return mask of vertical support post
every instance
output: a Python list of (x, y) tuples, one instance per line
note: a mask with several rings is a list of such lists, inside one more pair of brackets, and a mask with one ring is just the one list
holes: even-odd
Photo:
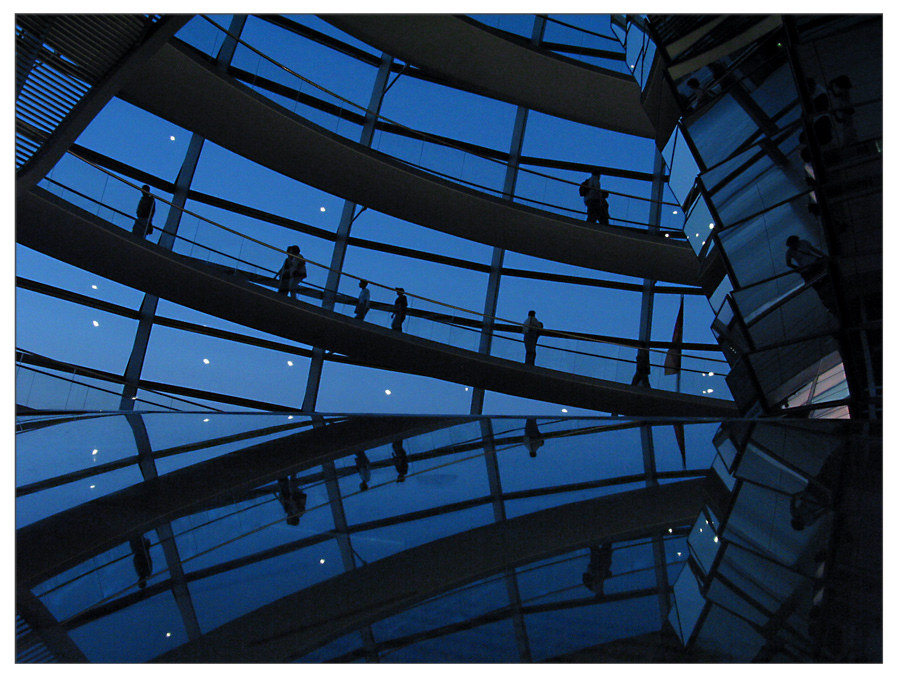
[[(145, 294), (139, 312), (139, 324), (124, 376), (125, 380), (119, 410), (132, 410), (136, 397), (138, 384), (142, 371), (159, 297), (151, 294)], [(183, 210), (198, 162), (205, 138), (193, 133), (175, 183), (175, 190), (166, 222), (158, 242), (158, 246), (171, 250), (174, 246), (175, 238), (183, 214)], [(217, 60), (217, 66), (225, 69), (233, 56), (239, 36), (246, 20), (246, 15), (235, 15), (229, 27), (229, 33), (221, 46)]]
[[(479, 353), (489, 354), (491, 349), (502, 268), (505, 251), (502, 247), (493, 247), (491, 267), (486, 291), (481, 334), (479, 345)], [(510, 200), (514, 196), (519, 164), (527, 120), (528, 108), (518, 106), (510, 146), (509, 159), (504, 180), (503, 197)], [(536, 16), (534, 21), (531, 42), (532, 46), (539, 46), (543, 37), (547, 19), (542, 16)], [(484, 388), (474, 387), (470, 407), (470, 414), (477, 415), (483, 413)]]
[[(347, 199), (344, 204), (339, 225), (336, 234), (335, 244), (323, 296), (322, 307), (326, 310), (333, 310), (347, 248), (350, 233), (357, 205)], [(366, 147), (371, 147), (378, 118), (384, 95), (388, 87), (387, 83), (394, 58), (383, 52), (370, 99), (359, 143)], [(303, 412), (311, 412), (315, 410), (324, 362), (324, 348), (313, 347), (302, 408)]]
[[(484, 446), (485, 460), (495, 522), (499, 523), (506, 520), (505, 508), (503, 500), (499, 469), (494, 442), (494, 437), (491, 420), (485, 418), (480, 421), (482, 439)], [(522, 611), (521, 600), (515, 568), (506, 568), (504, 572), (504, 580), (506, 585), (512, 616), (512, 620), (521, 662), (532, 662), (529, 641)]]

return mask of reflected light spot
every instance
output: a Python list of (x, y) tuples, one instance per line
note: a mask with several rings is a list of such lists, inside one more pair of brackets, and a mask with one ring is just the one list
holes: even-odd
[(669, 233), (665, 233), (664, 237), (665, 236), (667, 238), (669, 237)]
[(169, 637), (171, 637), (171, 632), (166, 632), (165, 636), (168, 638)]
[(207, 365), (210, 364), (210, 363), (209, 359), (204, 358), (202, 362)]
[(99, 327), (99, 322), (95, 320), (92, 323), (94, 327)]
[(713, 541), (716, 543), (718, 543), (718, 538), (716, 537), (714, 537)]
[(93, 485), (92, 483), (90, 486), (90, 489), (94, 489), (95, 487), (94, 483)]
[(670, 534), (674, 531), (672, 530), (674, 529), (670, 528), (669, 527), (668, 531)]
[(709, 376), (713, 376), (714, 374), (714, 372), (709, 372), (708, 374)]
[(99, 449), (93, 449), (91, 454), (93, 455), (97, 455), (99, 451), (97, 450)]
[(323, 206), (321, 207), (320, 208), (320, 212), (326, 212), (326, 208)]
[(567, 413), (569, 411), (566, 408), (562, 408), (561, 412), (563, 413)]
[(709, 223), (709, 229), (713, 229), (714, 227), (714, 223)]
[(292, 367), (293, 366), (293, 362), (289, 360), (288, 362), (287, 360), (287, 365)]
[(679, 551), (678, 553), (677, 551), (677, 556), (679, 556), (679, 558), (682, 554), (683, 553)]
[(678, 213), (678, 211), (677, 210), (673, 210), (673, 215), (677, 215)]
[(205, 423), (209, 422), (209, 418), (204, 418), (203, 421)]
[(170, 135), (169, 137), (170, 141), (174, 141), (175, 140), (175, 136), (174, 135)]
[(698, 237), (699, 237), (699, 233), (695, 233), (695, 236)]
[(465, 387), (464, 391), (465, 390), (467, 392), (469, 391), (469, 387)]
[(293, 415), (289, 415), (287, 418), (288, 420), (292, 420), (293, 419)]
[(385, 392), (385, 394), (389, 396), (392, 393), (391, 390), (387, 389), (383, 392)]
[(325, 563), (325, 559), (320, 559), (319, 562), (320, 564), (324, 564)]
[(98, 289), (97, 285), (91, 285), (91, 287), (92, 289), (96, 290)]
[(711, 394), (712, 393), (714, 392), (713, 389), (709, 388), (707, 392)]

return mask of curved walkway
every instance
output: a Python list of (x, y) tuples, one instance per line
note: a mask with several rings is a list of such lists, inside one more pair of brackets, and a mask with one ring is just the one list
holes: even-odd
[(16, 219), (17, 241), (27, 247), (99, 275), (205, 313), (284, 338), (344, 354), (364, 364), (399, 372), (427, 376), (462, 385), (549, 402), (630, 416), (712, 417), (725, 418), (737, 416), (736, 408), (730, 401), (644, 388), (542, 368), (458, 348), (356, 320), (258, 287), (238, 277), (225, 277), (213, 270), (199, 269), (192, 260), (148, 242), (42, 190), (35, 190), (17, 203)]
[(16, 531), (16, 590), (26, 591), (57, 574), (123, 542), (136, 533), (144, 533), (160, 525), (218, 504), (231, 502), (235, 493), (268, 483), (283, 475), (307, 469), (350, 454), (460, 423), (460, 419), (429, 417), (354, 417), (338, 423), (304, 430), (251, 446), (153, 478), (38, 521)]
[(728, 492), (714, 476), (645, 488), (562, 505), (476, 528), (415, 547), (329, 579), (261, 607), (159, 657), (159, 662), (290, 662), (341, 635), (356, 630), (448, 590), (496, 574), (503, 570), (606, 541), (621, 541), (665, 531), (668, 526), (694, 523), (707, 497)]
[(462, 238), (532, 256), (608, 272), (678, 284), (699, 285), (699, 263), (689, 244), (635, 230), (611, 226), (600, 226), (516, 204), (437, 178), (302, 119), (223, 73), (187, 49), (170, 44), (163, 47), (120, 92), (119, 96), (250, 160), (296, 180), (380, 212)]
[(655, 129), (642, 104), (640, 87), (632, 76), (564, 58), (554, 53), (511, 40), (493, 32), (464, 17), (443, 14), (341, 14), (321, 16), (328, 22), (347, 33), (383, 51), (468, 90), (563, 118), (623, 133), (651, 138), (655, 137)]

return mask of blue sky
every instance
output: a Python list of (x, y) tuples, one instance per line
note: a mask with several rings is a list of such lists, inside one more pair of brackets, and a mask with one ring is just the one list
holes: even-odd
[[(298, 406), (305, 387), (308, 359), (154, 325), (143, 378)], [(41, 355), (121, 374), (129, 355), (137, 322), (18, 289), (16, 344)], [(534, 308), (547, 328), (633, 338), (638, 335), (641, 294), (504, 276), (497, 317), (519, 323)], [(332, 232), (337, 226), (344, 200), (272, 172), (207, 141), (191, 188)], [(515, 114), (515, 106), (401, 75), (386, 94), (381, 113), (385, 118), (417, 130), (507, 151)], [(471, 393), (466, 387), (422, 377), (402, 376), (378, 370), (327, 363), (317, 406), (321, 411), (432, 412), (467, 412)], [(483, 308), (487, 274), (351, 246), (343, 266), (346, 273), (371, 279), (374, 301), (393, 301), (389, 287), (404, 286), (414, 307), (442, 309), (421, 299), (433, 299), (478, 314)], [(114, 98), (82, 134), (77, 143), (168, 181), (174, 181), (190, 137), (188, 131)], [(652, 172), (653, 146), (650, 141), (594, 128), (531, 111), (523, 146), (523, 155)], [(363, 107), (368, 102), (376, 68), (281, 30), (251, 16), (241, 38), (282, 61), (292, 71)], [(489, 264), (492, 249), (366, 209), (354, 223), (351, 236)], [(504, 167), (466, 153), (378, 132), (373, 147), (452, 176), (501, 190)], [(296, 242), (310, 262), (308, 284), (324, 286), (326, 272), (314, 264), (329, 264), (333, 242), (192, 202), (187, 209), (279, 249)], [(142, 294), (19, 247), (16, 274), (136, 309)], [(64, 157), (49, 177), (129, 213), (137, 200), (136, 191), (71, 157)], [(226, 233), (192, 216), (185, 216), (178, 234), (221, 249), (274, 272), (284, 258), (279, 252)], [(627, 382), (633, 370), (631, 349), (605, 346), (602, 351), (627, 362), (599, 362), (542, 350), (537, 363)], [(583, 208), (574, 186), (520, 171), (517, 194), (570, 209), (569, 215), (580, 216)], [(507, 252), (504, 267), (638, 283), (637, 279), (592, 271)], [(703, 296), (685, 297), (685, 341), (712, 343), (710, 306)], [(477, 349), (477, 335), (411, 319), (407, 332)], [(670, 340), (680, 297), (670, 294), (655, 297), (652, 338)], [(485, 407), (486, 413), (559, 412), (560, 407), (507, 396), (489, 395)], [(156, 314), (261, 336), (265, 335), (163, 301)], [(198, 16), (178, 36), (208, 50), (216, 50), (222, 38), (210, 23)], [(650, 215), (648, 202), (612, 196), (612, 216), (639, 223)], [(301, 105), (296, 112), (355, 141), (360, 128)], [(278, 71), (245, 47), (236, 54), (236, 66), (274, 78)], [(606, 176), (604, 185), (614, 191), (649, 197), (649, 183)], [(702, 384), (726, 398), (727, 390), (721, 376), (709, 379), (686, 373), (682, 389), (698, 393)], [(519, 339), (495, 341), (495, 352), (518, 360), (522, 351)], [(297, 16), (298, 20), (324, 32), (348, 38), (315, 16)], [(537, 168), (542, 173), (577, 183), (585, 174)], [(525, 17), (500, 17), (495, 23), (509, 29), (531, 24)], [(666, 206), (663, 225), (678, 226), (682, 215)], [(340, 291), (354, 295), (357, 281), (344, 277)], [(685, 361), (687, 367), (720, 370), (724, 365)], [(389, 325), (387, 313), (372, 311), (369, 321)], [(160, 201), (155, 224), (163, 224), (167, 207)], [(277, 77), (287, 85), (299, 84), (297, 77), (282, 73)], [(304, 82), (301, 91), (325, 98), (321, 91)], [(590, 17), (591, 28), (601, 30), (606, 18)], [(179, 246), (179, 250), (203, 257), (199, 247)], [(675, 377), (660, 378), (662, 387), (675, 388)], [(216, 16), (214, 21), (227, 26), (229, 17)], [(587, 345), (572, 342), (573, 348), (587, 350)]]

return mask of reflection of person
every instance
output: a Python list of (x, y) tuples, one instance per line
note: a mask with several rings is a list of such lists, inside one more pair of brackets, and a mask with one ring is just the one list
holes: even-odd
[(536, 457), (538, 449), (543, 446), (544, 440), (538, 426), (535, 418), (527, 418), (524, 430), (524, 443), (529, 452), (530, 457)]
[(278, 479), (278, 491), (277, 495), (280, 502), (286, 515), (286, 521), (288, 525), (298, 525), (300, 518), (306, 510), (307, 495), (300, 489), (294, 474), (290, 474), (290, 477), (283, 477)]
[(306, 262), (300, 252), (299, 246), (293, 245), (287, 248), (287, 256), (281, 268), (275, 276), (275, 279), (279, 282), (278, 293), (285, 293), (296, 299), (299, 282), (307, 277)]
[(136, 210), (136, 219), (133, 225), (132, 230), (133, 234), (143, 237), (149, 236), (153, 228), (152, 221), (155, 211), (155, 200), (150, 191), (150, 186), (145, 184), (141, 187), (142, 195), (138, 203)]
[(612, 556), (612, 543), (604, 543), (600, 548), (594, 546), (590, 547), (590, 558), (587, 570), (582, 576), (582, 581), (585, 586), (599, 596), (603, 596), (604, 586), (604, 581), (612, 576), (611, 568)]
[(360, 290), (355, 308), (355, 319), (363, 320), (370, 308), (370, 292), (367, 287), (368, 283), (366, 280), (359, 280), (359, 286)]
[(392, 321), (391, 326), (392, 330), (402, 331), (402, 325), (406, 317), (408, 304), (407, 303), (407, 298), (403, 288), (399, 287), (396, 290), (397, 296), (395, 300), (392, 315)]
[(791, 527), (796, 530), (801, 531), (815, 523), (817, 519), (829, 511), (833, 505), (833, 491), (840, 481), (842, 461), (842, 453), (839, 451), (832, 454), (826, 459), (817, 475), (808, 479), (808, 483), (803, 490), (791, 495), (790, 502)]
[(592, 223), (608, 223), (609, 219), (607, 198), (609, 194), (601, 188), (599, 171), (593, 171), (590, 177), (582, 182), (579, 188), (579, 193), (583, 198), (587, 214), (587, 222)]
[(359, 486), (361, 491), (364, 491), (368, 489), (368, 484), (371, 478), (370, 462), (364, 451), (361, 451), (355, 455), (355, 465), (358, 473), (361, 479)]
[(817, 293), (822, 303), (835, 315), (837, 307), (830, 279), (825, 273), (826, 269), (826, 254), (815, 247), (808, 241), (800, 238), (796, 235), (790, 235), (786, 241), (785, 261), (787, 266), (801, 275), (805, 283), (810, 284)]
[(535, 365), (536, 355), (536, 349), (537, 341), (543, 328), (543, 324), (536, 318), (534, 310), (530, 310), (527, 317), (522, 326), (523, 336), (523, 340), (525, 347), (525, 363), (531, 365)]
[(152, 574), (152, 559), (150, 553), (151, 541), (142, 535), (138, 535), (129, 539), (129, 542), (133, 556), (133, 563), (138, 579), (139, 589), (143, 590), (146, 586), (147, 580)]
[(636, 356), (636, 370), (630, 385), (640, 385), (650, 387), (649, 377), (651, 369), (649, 352), (649, 348), (645, 346), (638, 349)]
[(398, 473), (397, 482), (403, 482), (408, 472), (408, 459), (407, 454), (404, 449), (402, 440), (397, 440), (392, 443), (393, 454), (392, 459), (393, 463)]

